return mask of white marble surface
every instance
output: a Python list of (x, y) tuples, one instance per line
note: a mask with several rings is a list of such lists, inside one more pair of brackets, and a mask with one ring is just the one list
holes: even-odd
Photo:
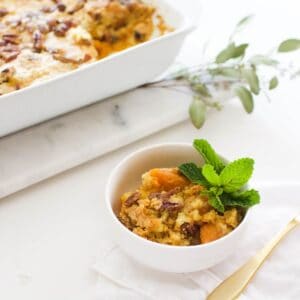
[(187, 112), (189, 98), (175, 92), (155, 89), (139, 89), (112, 98), (77, 111), (30, 128), (15, 134), (0, 139), (0, 198), (5, 196), (71, 168), (128, 144), (141, 138), (182, 121), (188, 117)]
[[(13, 300), (21, 299), (30, 300), (41, 299), (50, 300), (57, 299), (69, 300), (120, 299), (120, 295), (130, 294), (127, 290), (99, 276), (92, 268), (96, 260), (104, 233), (108, 231), (103, 214), (103, 191), (108, 174), (112, 168), (119, 160), (132, 151), (142, 146), (162, 142), (189, 142), (196, 137), (204, 137), (208, 139), (229, 158), (244, 155), (253, 156), (256, 161), (256, 169), (253, 184), (266, 185), (283, 183), (300, 182), (299, 168), (300, 162), (299, 152), (300, 148), (299, 136), (300, 122), (298, 115), (300, 110), (299, 99), (299, 80), (282, 85), (272, 96), (272, 102), (268, 103), (263, 97), (258, 98), (254, 115), (243, 114), (240, 106), (235, 100), (231, 101), (221, 113), (211, 112), (204, 128), (200, 131), (195, 130), (188, 122), (184, 122), (80, 166), (1, 200), (0, 207), (0, 299)], [(229, 0), (225, 2), (212, 0), (205, 1), (202, 24), (198, 32), (199, 41), (203, 42), (209, 37), (220, 42), (211, 45), (207, 53), (214, 55), (213, 48), (220, 48), (220, 43), (237, 19), (250, 12), (257, 12), (257, 22), (246, 33), (247, 38), (256, 40), (256, 44), (264, 46), (275, 44), (289, 33), (293, 36), (299, 36), (298, 2), (292, 0), (268, 1), (247, 1)], [(187, 62), (198, 49), (195, 45), (185, 51)], [(25, 155), (18, 144), (14, 145), (19, 156)], [(76, 146), (72, 152), (76, 157)], [(160, 108), (156, 113), (162, 113)], [(31, 165), (29, 159), (27, 167)]]

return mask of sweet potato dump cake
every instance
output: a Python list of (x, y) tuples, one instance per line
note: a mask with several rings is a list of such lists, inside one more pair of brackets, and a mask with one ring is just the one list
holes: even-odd
[(165, 169), (153, 169), (146, 173), (142, 177), (142, 184), (136, 191), (125, 193), (121, 198), (121, 208), (119, 216), (122, 223), (129, 229), (140, 236), (156, 242), (172, 245), (192, 245), (210, 242), (219, 238), (227, 234), (235, 228), (240, 222), (242, 218), (242, 213), (240, 209), (236, 208), (229, 208), (222, 214), (218, 213), (209, 203), (205, 193), (201, 193), (206, 189), (203, 186), (191, 183), (186, 177), (182, 176), (177, 168)]
[(81, 65), (98, 60), (112, 53), (148, 40), (155, 34), (162, 34), (168, 30), (161, 17), (155, 13), (155, 8), (138, 0), (39, 0), (0, 0), (0, 95), (25, 87), (35, 82), (76, 68)]

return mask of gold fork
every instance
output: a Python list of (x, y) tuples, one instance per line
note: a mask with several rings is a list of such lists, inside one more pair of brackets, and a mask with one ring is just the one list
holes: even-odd
[(285, 226), (283, 230), (278, 233), (271, 241), (246, 263), (234, 273), (213, 290), (211, 294), (207, 298), (207, 300), (230, 300), (237, 299), (246, 287), (263, 263), (266, 259), (271, 254), (274, 249), (285, 236), (295, 227), (300, 224), (300, 215), (299, 215), (293, 219)]

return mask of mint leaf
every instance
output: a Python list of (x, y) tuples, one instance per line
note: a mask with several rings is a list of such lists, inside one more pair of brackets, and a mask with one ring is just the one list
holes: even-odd
[(179, 171), (193, 183), (195, 183), (206, 186), (208, 184), (206, 180), (202, 174), (201, 170), (199, 169), (195, 163), (185, 163), (179, 166)]
[(238, 206), (246, 208), (248, 208), (259, 203), (260, 203), (260, 196), (258, 192), (258, 191), (252, 189), (243, 192), (230, 194), (224, 194), (221, 196), (222, 202), (225, 206)]
[(226, 166), (222, 171), (220, 175), (220, 177), (221, 183), (225, 192), (229, 192), (229, 193), (238, 191), (243, 186), (247, 183), (251, 176), (253, 171), (254, 161), (253, 159), (247, 158), (243, 158), (234, 161)]
[(205, 163), (209, 164), (213, 166), (217, 173), (220, 173), (225, 166), (224, 162), (221, 159), (217, 154), (212, 147), (206, 140), (202, 139), (196, 139), (193, 144), (194, 148), (200, 153), (203, 158), (205, 162)]
[(213, 166), (209, 164), (205, 164), (202, 168), (202, 174), (209, 183), (214, 186), (219, 186), (221, 181), (220, 182), (220, 177), (216, 172)]
[(225, 209), (225, 208), (219, 196), (217, 195), (210, 195), (208, 199), (208, 203), (215, 209), (219, 212), (224, 213)]

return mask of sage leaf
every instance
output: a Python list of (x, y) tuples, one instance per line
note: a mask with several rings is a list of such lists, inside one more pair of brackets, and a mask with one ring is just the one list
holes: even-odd
[(191, 86), (193, 90), (194, 91), (202, 96), (207, 97), (211, 97), (211, 95), (206, 85), (200, 82), (193, 82), (192, 81)]
[(231, 67), (221, 67), (214, 69), (210, 69), (208, 70), (211, 75), (216, 76), (221, 76), (233, 78), (240, 78), (241, 74), (239, 70), (235, 68)]
[(300, 40), (298, 39), (289, 39), (284, 41), (279, 45), (278, 50), (278, 52), (289, 52), (294, 51), (300, 48)]
[(258, 95), (260, 90), (259, 83), (259, 79), (257, 75), (255, 70), (253, 68), (250, 68), (246, 69), (242, 69), (242, 75), (245, 80), (246, 80), (250, 87), (251, 92), (255, 94), (256, 95)]
[(249, 63), (257, 66), (260, 65), (274, 66), (278, 65), (278, 61), (274, 59), (268, 57), (264, 55), (256, 55), (252, 57), (248, 60)]
[(237, 47), (234, 43), (230, 43), (228, 46), (217, 55), (215, 62), (219, 64), (227, 61), (230, 59), (236, 58), (244, 56), (246, 49), (248, 46), (248, 44), (242, 44), (238, 46)]
[(254, 106), (253, 97), (251, 93), (246, 87), (242, 86), (237, 86), (234, 90), (234, 92), (236, 95), (240, 100), (244, 108), (247, 113), (251, 113), (253, 110)]
[(198, 97), (194, 97), (189, 109), (189, 114), (192, 122), (194, 126), (198, 129), (200, 129), (203, 125), (205, 121), (206, 113), (206, 106), (204, 102), (200, 99)]
[(275, 89), (277, 87), (279, 82), (278, 83), (278, 78), (275, 76), (270, 80), (269, 85), (269, 90)]
[(253, 15), (250, 15), (246, 16), (239, 21), (236, 26), (236, 28), (242, 27), (243, 26), (249, 23), (253, 17)]

